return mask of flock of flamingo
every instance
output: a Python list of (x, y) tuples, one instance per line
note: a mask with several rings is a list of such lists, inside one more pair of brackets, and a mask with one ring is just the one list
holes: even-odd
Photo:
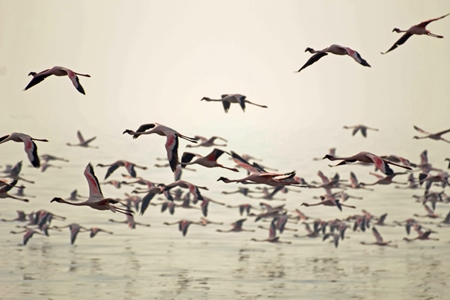
[[(178, 209), (197, 209), (202, 213), (199, 220), (182, 219), (176, 222), (165, 222), (164, 225), (177, 225), (182, 236), (186, 236), (190, 225), (208, 226), (225, 224), (207, 219), (209, 203), (231, 209), (238, 208), (241, 218), (232, 222), (225, 228), (216, 228), (217, 232), (231, 232), (256, 231), (243, 227), (248, 218), (254, 218), (254, 222), (266, 222), (268, 226), (260, 225), (261, 230), (268, 230), (268, 237), (264, 239), (251, 238), (251, 241), (289, 244), (293, 242), (281, 239), (281, 235), (288, 231), (298, 232), (303, 226), (305, 233), (291, 236), (297, 238), (320, 238), (324, 241), (330, 239), (336, 247), (346, 239), (346, 229), (363, 232), (370, 229), (376, 241), (371, 242), (363, 241), (362, 245), (372, 245), (398, 247), (394, 242), (383, 240), (379, 231), (382, 226), (397, 226), (404, 227), (408, 236), (403, 239), (408, 242), (416, 240), (438, 240), (430, 235), (436, 234), (435, 227), (450, 227), (450, 212), (444, 217), (435, 212), (436, 203), (450, 203), (450, 196), (445, 193), (445, 188), (449, 183), (449, 174), (443, 170), (432, 166), (427, 157), (427, 150), (423, 151), (418, 162), (396, 155), (378, 155), (364, 151), (348, 156), (337, 156), (334, 148), (322, 157), (313, 159), (339, 161), (333, 167), (349, 164), (356, 164), (374, 167), (376, 180), (372, 183), (359, 182), (354, 172), (350, 172), (349, 180), (342, 179), (338, 173), (331, 179), (319, 171), (320, 183), (297, 176), (295, 171), (279, 172), (261, 164), (260, 160), (248, 155), (225, 150), (227, 139), (216, 136), (209, 138), (199, 136), (189, 137), (167, 126), (157, 123), (150, 123), (139, 126), (136, 130), (124, 129), (123, 134), (131, 135), (133, 140), (153, 133), (164, 137), (168, 163), (154, 167), (170, 168), (174, 175), (174, 182), (168, 184), (142, 178), (137, 175), (136, 169), (145, 170), (149, 168), (126, 160), (118, 160), (109, 164), (97, 163), (96, 168), (108, 168), (104, 177), (104, 182), (100, 183), (91, 162), (86, 165), (84, 173), (89, 189), (89, 195), (85, 197), (79, 195), (75, 189), (68, 198), (55, 197), (50, 201), (75, 206), (87, 206), (93, 209), (123, 214), (126, 220), (109, 219), (110, 222), (127, 224), (133, 230), (137, 225), (149, 227), (151, 225), (137, 222), (133, 219), (136, 213), (144, 215), (151, 206), (161, 206), (161, 213), (175, 214)], [(426, 214), (416, 214), (405, 220), (386, 223), (387, 213), (377, 216), (363, 209), (361, 213), (339, 219), (325, 220), (310, 217), (299, 207), (292, 211), (286, 209), (284, 205), (272, 205), (267, 202), (286, 200), (275, 196), (279, 193), (299, 192), (303, 189), (324, 190), (325, 194), (316, 196), (321, 200), (314, 203), (303, 202), (300, 206), (332, 206), (339, 210), (356, 209), (356, 206), (348, 204), (348, 199), (359, 198), (346, 193), (350, 189), (374, 191), (367, 186), (397, 184), (396, 188), (423, 191), (414, 197), (422, 204)], [(26, 224), (21, 231), (11, 231), (11, 234), (23, 233), (23, 245), (27, 244), (34, 234), (49, 236), (49, 231), (69, 228), (71, 244), (75, 243), (78, 232), (89, 232), (92, 238), (99, 232), (110, 234), (114, 232), (96, 227), (89, 228), (76, 223), (60, 226), (51, 225), (53, 220), (64, 222), (66, 218), (42, 209), (34, 212), (17, 211), (17, 218), (0, 220), (4, 222), (21, 222)], [(226, 174), (233, 174), (245, 169), (248, 175), (235, 179), (227, 175), (221, 176), (216, 180), (225, 183), (239, 183), (237, 190), (221, 192), (225, 194), (239, 194), (249, 200), (242, 204), (235, 206), (214, 200), (202, 194), (209, 187), (196, 185), (181, 178), (183, 171), (192, 170), (196, 166), (210, 168), (222, 168)], [(51, 161), (68, 161), (67, 159), (48, 154), (39, 155), (36, 142), (48, 142), (48, 139), (36, 138), (24, 133), (14, 132), (0, 137), (0, 144), (10, 141), (23, 143), (27, 157), (33, 167), (38, 168), (43, 172), (49, 167), (62, 168)], [(28, 202), (31, 197), (24, 194), (24, 185), (18, 183), (34, 184), (21, 176), (22, 161), (13, 165), (7, 165), (0, 180), (0, 198), (10, 198), (14, 200)], [(34, 72), (29, 73), (33, 78), (24, 90), (28, 90), (50, 76), (68, 76), (79, 93), (86, 94), (78, 76), (91, 77), (87, 74), (81, 74), (64, 67), (54, 67), (38, 73)], [(304, 51), (314, 54), (297, 72), (301, 71), (328, 54), (347, 55), (363, 66), (370, 67), (369, 63), (356, 51), (339, 45), (333, 45), (318, 51), (309, 47)], [(425, 26), (450, 14), (422, 22), (406, 30), (396, 29), (392, 31), (404, 34), (385, 54), (403, 44), (413, 35), (426, 35), (438, 38), (443, 38), (427, 30)], [(244, 112), (247, 104), (263, 108), (267, 106), (248, 101), (243, 94), (223, 94), (219, 100), (203, 96), (202, 101), (222, 103), (224, 110), (227, 114), (232, 103), (239, 104)], [(129, 186), (133, 187), (132, 193), (125, 193), (126, 198), (120, 199), (103, 196), (101, 184), (111, 184), (115, 187)], [(450, 129), (432, 134), (414, 125), (415, 130), (424, 135), (412, 137), (416, 139), (430, 139), (450, 143), (444, 136)], [(191, 143), (185, 148), (213, 148), (208, 154), (204, 155), (186, 151), (179, 157), (179, 138)], [(98, 148), (90, 145), (97, 137), (86, 139), (77, 131), (78, 144), (67, 143), (67, 145), (88, 148)], [(379, 131), (366, 125), (343, 126), (352, 130), (352, 136), (360, 132), (365, 139), (369, 130)], [(224, 165), (217, 161), (224, 156), (230, 156), (236, 165)], [(115, 171), (122, 167), (129, 173), (118, 175)], [(440, 221), (434, 223), (424, 222), (426, 218)], [(400, 176), (405, 176), (405, 181), (393, 181)], [(154, 200), (156, 195), (162, 195), (164, 200)], [(417, 232), (414, 238), (408, 237), (413, 231)], [(122, 178), (105, 180), (114, 176)], [(437, 185), (441, 191), (434, 190)]]

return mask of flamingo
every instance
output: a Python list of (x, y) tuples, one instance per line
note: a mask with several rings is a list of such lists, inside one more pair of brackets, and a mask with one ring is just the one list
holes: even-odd
[(71, 224), (64, 226), (60, 227), (54, 226), (55, 228), (59, 229), (68, 227), (70, 231), (70, 240), (72, 245), (75, 243), (77, 236), (79, 232), (83, 232), (90, 231), (90, 229), (84, 227), (76, 223), (71, 223)]
[(411, 167), (401, 165), (384, 159), (374, 154), (367, 152), (362, 151), (352, 156), (346, 157), (338, 157), (332, 156), (328, 154), (324, 156), (324, 159), (328, 159), (332, 161), (339, 160), (343, 160), (335, 166), (343, 165), (349, 163), (355, 162), (357, 161), (365, 163), (371, 163), (375, 164), (375, 167), (385, 174), (388, 175), (393, 175), (394, 171), (389, 167), (389, 163), (390, 164), (406, 169), (411, 170)]
[(442, 135), (446, 133), (450, 132), (450, 129), (449, 129), (435, 133), (431, 133), (424, 130), (414, 125), (414, 129), (424, 134), (426, 134), (426, 136), (418, 137), (420, 136), (415, 136), (412, 138), (417, 139), (423, 139), (427, 138), (435, 140), (440, 140), (450, 143), (450, 140), (449, 140), (442, 138)]
[(372, 243), (368, 243), (363, 241), (360, 243), (363, 245), (373, 245), (384, 246), (388, 246), (392, 247), (397, 248), (397, 245), (391, 245), (391, 242), (393, 241), (389, 241), (385, 242), (382, 237), (378, 231), (375, 227), (372, 227), (372, 232), (376, 240), (376, 241)]
[(354, 136), (360, 131), (363, 137), (367, 137), (367, 130), (379, 131), (379, 129), (373, 128), (364, 125), (358, 124), (360, 125), (348, 126), (343, 126), (344, 129), (353, 129), (352, 134), (352, 136)]
[(28, 76), (32, 75), (34, 77), (27, 86), (26, 86), (24, 90), (27, 90), (32, 87), (36, 85), (42, 81), (49, 76), (53, 75), (58, 76), (68, 76), (72, 82), (74, 86), (80, 93), (85, 94), (85, 92), (79, 81), (78, 76), (91, 77), (89, 74), (83, 74), (75, 72), (67, 68), (63, 67), (56, 66), (49, 69), (47, 69), (38, 73), (34, 72), (29, 72)]
[(151, 225), (149, 224), (145, 224), (137, 222), (135, 222), (134, 217), (131, 215), (126, 215), (126, 220), (124, 221), (118, 221), (111, 219), (107, 220), (110, 222), (119, 223), (126, 223), (130, 229), (135, 229), (137, 224), (138, 225), (147, 227), (151, 227)]
[(210, 202), (216, 203), (216, 204), (220, 205), (225, 206), (225, 203), (224, 203), (217, 201), (205, 196), (203, 196), (203, 199), (200, 207), (202, 211), (203, 216), (206, 217), (207, 217), (208, 211), (208, 207)]
[(86, 167), (84, 173), (89, 186), (89, 196), (87, 200), (83, 202), (70, 202), (61, 198), (57, 197), (53, 198), (50, 202), (54, 202), (63, 203), (76, 206), (88, 206), (94, 209), (99, 210), (110, 210), (113, 212), (118, 212), (129, 215), (133, 212), (128, 209), (125, 209), (117, 207), (113, 205), (119, 203), (119, 201), (109, 198), (104, 198), (97, 178), (94, 172), (93, 166), (89, 163)]
[(104, 178), (105, 180), (116, 170), (120, 167), (125, 167), (130, 175), (130, 176), (134, 178), (137, 176), (135, 168), (139, 168), (147, 171), (147, 167), (143, 166), (140, 166), (134, 163), (124, 160), (117, 160), (116, 162), (109, 164), (102, 164), (100, 163), (96, 165), (99, 167), (108, 167), (107, 173), (106, 174)]
[(185, 136), (174, 130), (168, 127), (158, 123), (151, 123), (147, 124), (143, 124), (135, 131), (127, 129), (122, 133), (125, 134), (133, 135), (134, 140), (143, 134), (150, 134), (155, 133), (162, 136), (166, 136), (166, 142), (165, 147), (167, 152), (167, 156), (173, 173), (174, 171), (175, 173), (176, 167), (179, 163), (178, 156), (178, 139), (179, 137), (191, 142), (197, 143), (197, 139)]
[(11, 195), (7, 193), (10, 190), (17, 184), (17, 180), (15, 180), (9, 184), (7, 184), (0, 188), (0, 198), (10, 198), (21, 201), (25, 202), (29, 202), (29, 200), (27, 199), (19, 198)]
[(426, 210), (427, 214), (425, 215), (414, 214), (414, 217), (426, 217), (436, 219), (434, 218), (438, 218), (441, 216), (437, 214), (432, 210), (432, 209), (425, 204), (423, 204), (424, 209)]
[(69, 162), (69, 160), (61, 157), (53, 156), (55, 155), (46, 154), (42, 154), (41, 156), (40, 154), (40, 159), (45, 160), (43, 161), (59, 160), (57, 161)]
[(449, 15), (450, 13), (443, 16), (436, 18), (424, 21), (418, 24), (411, 27), (407, 30), (401, 30), (397, 28), (394, 28), (392, 32), (403, 33), (405, 34), (397, 41), (395, 43), (390, 49), (385, 52), (380, 53), (385, 54), (395, 49), (399, 46), (403, 44), (413, 35), (427, 35), (433, 37), (439, 38), (443, 38), (443, 36), (434, 34), (427, 30), (426, 27), (429, 23), (442, 19)]
[(217, 222), (211, 221), (203, 217), (201, 217), (200, 220), (201, 223), (205, 226), (209, 224), (219, 225), (223, 225), (223, 222)]
[(248, 196), (249, 193), (261, 193), (261, 191), (256, 191), (248, 189), (250, 188), (244, 187), (238, 187), (238, 189), (234, 191), (229, 192), (227, 191), (223, 191), (220, 193), (225, 194), (234, 194), (239, 193), (245, 195), (243, 196)]
[(320, 59), (325, 56), (329, 53), (337, 55), (347, 55), (353, 58), (357, 62), (362, 65), (367, 67), (371, 67), (361, 56), (358, 52), (350, 48), (334, 44), (333, 44), (328, 47), (321, 50), (315, 50), (309, 47), (305, 49), (305, 52), (309, 52), (314, 54), (297, 72), (299, 72), (318, 61)]
[(11, 222), (15, 221), (22, 222), (26, 222), (27, 220), (27, 216), (24, 211), (18, 210), (16, 211), (18, 216), (14, 219), (7, 220), (5, 219), (1, 219), (1, 221), (6, 222)]
[(34, 138), (28, 135), (23, 133), (13, 132), (13, 133), (0, 137), (0, 144), (4, 143), (8, 141), (20, 142), (24, 143), (25, 151), (26, 152), (31, 163), (35, 168), (39, 168), (40, 166), (40, 162), (39, 157), (37, 153), (37, 147), (34, 141), (48, 142), (48, 140), (46, 139), (40, 139)]
[[(230, 170), (235, 172), (239, 172), (239, 170), (235, 168), (232, 168), (224, 166), (223, 165), (218, 163), (217, 160), (222, 154), (227, 152), (217, 148), (215, 148), (212, 152), (205, 156), (200, 156), (200, 155), (189, 152), (184, 152), (182, 156), (181, 165), (183, 169), (186, 165), (198, 164), (205, 167), (210, 168), (218, 167)], [(197, 158), (192, 161), (193, 157), (199, 157)]]
[(242, 216), (244, 212), (248, 215), (250, 215), (250, 210), (252, 209), (256, 209), (259, 207), (256, 207), (250, 204), (246, 203), (247, 204), (242, 204), (234, 206), (230, 205), (225, 206), (228, 208), (239, 208), (239, 212), (241, 216)]
[(303, 236), (297, 235), (299, 234), (295, 234), (292, 236), (297, 237), (304, 237), (315, 238), (319, 236), (320, 234), (320, 229), (319, 227), (315, 227), (313, 232), (313, 229), (312, 231), (308, 223), (302, 223), (305, 225), (305, 229), (307, 232), (307, 234)]
[(372, 172), (368, 173), (378, 178), (376, 182), (368, 184), (366, 183), (360, 183), (360, 185), (364, 186), (383, 185), (388, 185), (392, 183), (404, 185), (408, 184), (405, 182), (397, 182), (392, 179), (397, 175), (403, 174), (407, 174), (406, 172), (398, 173), (394, 173), (391, 175), (386, 176), (382, 176), (378, 174)]
[(178, 224), (179, 226), (179, 231), (182, 232), (183, 236), (186, 236), (188, 229), (191, 224), (200, 225), (205, 226), (201, 223), (203, 222), (196, 222), (184, 219), (176, 222), (171, 223), (165, 222), (162, 224), (167, 225), (173, 225)]
[(222, 96), (221, 94), (221, 99), (212, 99), (208, 97), (204, 97), (200, 100), (202, 101), (203, 100), (209, 102), (222, 102), (223, 107), (225, 112), (227, 113), (232, 103), (238, 103), (241, 107), (245, 113), (246, 103), (254, 105), (259, 107), (266, 108), (267, 108), (267, 106), (254, 103), (247, 100), (246, 101), (246, 96), (239, 94), (223, 94)]
[(227, 230), (218, 229), (215, 231), (223, 233), (234, 232), (241, 232), (245, 231), (250, 232), (255, 232), (255, 230), (246, 229), (242, 228), (243, 224), (247, 219), (248, 218), (242, 218), (244, 219), (240, 219), (230, 224), (233, 226), (231, 229)]
[(178, 180), (170, 184), (166, 185), (165, 184), (163, 191), (168, 191), (173, 188), (177, 186), (181, 188), (189, 189), (189, 193), (193, 195), (194, 199), (194, 203), (198, 200), (203, 200), (203, 198), (201, 194), (200, 193), (199, 189), (208, 190), (208, 188), (203, 186), (198, 186), (184, 180)]
[(201, 136), (197, 135), (193, 137), (196, 138), (200, 141), (197, 145), (189, 145), (185, 146), (188, 148), (195, 147), (208, 147), (215, 146), (224, 147), (228, 145), (226, 144), (217, 144), (216, 145), (215, 140), (219, 139), (225, 142), (229, 142), (225, 139), (217, 136), (213, 136), (208, 139), (208, 138)]
[(83, 136), (79, 130), (77, 131), (77, 135), (79, 142), (80, 143), (76, 144), (66, 143), (67, 146), (77, 146), (87, 148), (95, 148), (97, 149), (99, 147), (94, 147), (89, 145), (92, 141), (96, 139), (96, 137), (95, 136), (87, 140), (85, 140)]
[(217, 181), (222, 181), (226, 183), (237, 182), (243, 183), (245, 184), (250, 182), (261, 184), (267, 184), (275, 186), (282, 185), (286, 185), (299, 183), (295, 181), (293, 182), (283, 181), (291, 178), (295, 176), (295, 171), (287, 173), (264, 172), (262, 170), (251, 165), (245, 160), (237, 154), (231, 150), (231, 154), (235, 163), (247, 170), (249, 172), (248, 176), (241, 179), (230, 180), (230, 179), (224, 177), (220, 177)]
[(23, 237), (23, 245), (25, 246), (27, 243), (32, 237), (35, 234), (46, 235), (42, 233), (33, 229), (27, 228), (25, 230), (16, 232), (17, 231), (10, 231), (11, 234), (16, 234), (25, 233)]
[(291, 244), (291, 242), (289, 241), (281, 241), (279, 240), (279, 236), (276, 236), (276, 219), (274, 218), (271, 223), (269, 231), (269, 237), (266, 239), (259, 240), (254, 238), (251, 239), (251, 241), (260, 242), (280, 243)]
[(311, 204), (304, 202), (300, 205), (302, 206), (306, 206), (306, 207), (323, 205), (326, 206), (335, 206), (341, 211), (342, 211), (342, 207), (346, 207), (355, 209), (357, 207), (349, 205), (347, 205), (339, 202), (341, 201), (331, 196), (326, 196), (328, 197), (321, 196), (322, 201), (315, 203)]
[(97, 227), (93, 227), (89, 229), (90, 233), (90, 238), (93, 238), (96, 234), (100, 232), (104, 232), (108, 234), (113, 234), (113, 232), (109, 231), (107, 231), (103, 229)]
[(418, 240), (434, 240), (438, 241), (440, 239), (436, 238), (430, 238), (430, 234), (433, 232), (430, 230), (428, 230), (424, 232), (420, 232), (418, 236), (412, 239), (405, 237), (402, 239), (409, 242), (411, 241)]

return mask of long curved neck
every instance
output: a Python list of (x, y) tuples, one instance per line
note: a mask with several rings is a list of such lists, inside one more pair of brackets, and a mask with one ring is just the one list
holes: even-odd
[(207, 98), (203, 98), (202, 100), (210, 102), (212, 101), (217, 102), (222, 102), (222, 99), (215, 99)]

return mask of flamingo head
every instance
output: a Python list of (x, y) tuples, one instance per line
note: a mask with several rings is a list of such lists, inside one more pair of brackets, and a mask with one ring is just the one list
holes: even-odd
[(55, 197), (50, 201), (51, 203), (56, 201), (56, 202), (60, 203), (63, 202), (63, 199), (58, 197)]
[(418, 136), (414, 136), (413, 139), (419, 139), (419, 137)]
[(392, 32), (400, 33), (402, 31), (398, 28), (394, 28)]
[(305, 53), (306, 52), (314, 53), (316, 51), (312, 48), (308, 47), (305, 49)]
[(323, 159), (327, 159), (332, 160), (334, 157), (328, 154), (326, 154), (323, 158)]
[(34, 72), (30, 72), (28, 75), (28, 76), (32, 75), (33, 77), (38, 73)]
[(202, 101), (203, 100), (210, 100), (210, 98), (208, 97), (204, 97), (200, 100)]
[(229, 179), (224, 177), (220, 177), (217, 181), (222, 181), (226, 183), (229, 182)]

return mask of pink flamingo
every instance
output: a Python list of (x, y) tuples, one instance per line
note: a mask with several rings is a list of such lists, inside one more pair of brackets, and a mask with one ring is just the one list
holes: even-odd
[(150, 134), (154, 133), (162, 136), (166, 136), (166, 142), (165, 147), (167, 152), (167, 156), (173, 173), (174, 171), (175, 173), (176, 167), (179, 163), (178, 156), (178, 139), (179, 137), (191, 142), (197, 143), (197, 139), (188, 137), (168, 127), (158, 123), (151, 123), (147, 124), (143, 124), (135, 131), (127, 129), (122, 133), (124, 134), (126, 133), (133, 136), (134, 139), (138, 138), (141, 135), (146, 134)]
[(110, 164), (102, 164), (100, 163), (96, 165), (99, 167), (108, 167), (108, 169), (104, 179), (106, 180), (112, 173), (120, 167), (125, 167), (130, 175), (130, 176), (134, 178), (137, 176), (135, 168), (139, 168), (147, 171), (147, 167), (143, 166), (140, 166), (134, 163), (124, 160), (119, 160), (115, 162)]
[(79, 141), (79, 143), (77, 144), (66, 143), (67, 146), (77, 146), (87, 148), (93, 148), (97, 149), (99, 147), (90, 146), (89, 144), (97, 138), (95, 136), (89, 139), (85, 140), (83, 136), (79, 130), (77, 132), (77, 137)]
[(337, 55), (347, 55), (351, 57), (358, 63), (366, 67), (370, 67), (366, 60), (364, 60), (358, 52), (350, 48), (334, 44), (326, 48), (317, 51), (310, 47), (306, 48), (305, 52), (309, 52), (315, 54), (296, 72), (299, 72), (318, 61), (320, 59), (325, 56), (329, 53)]
[(232, 223), (231, 222), (232, 228), (228, 230), (217, 229), (216, 231), (219, 232), (223, 233), (232, 232), (241, 232), (245, 231), (249, 232), (253, 232), (256, 230), (244, 229), (243, 227), (243, 223), (248, 219), (247, 218), (241, 219), (240, 219)]
[(182, 232), (183, 236), (186, 236), (188, 229), (191, 224), (200, 225), (205, 226), (200, 222), (196, 222), (184, 219), (173, 223), (165, 222), (162, 224), (167, 225), (173, 225), (178, 224), (179, 226), (179, 231)]
[(269, 237), (266, 239), (258, 239), (252, 238), (251, 241), (260, 242), (281, 243), (290, 244), (292, 243), (289, 241), (281, 241), (279, 240), (279, 236), (276, 236), (276, 219), (273, 219), (270, 226), (269, 231)]
[(361, 132), (362, 136), (366, 138), (367, 136), (367, 130), (379, 131), (379, 129), (373, 128), (360, 124), (359, 125), (349, 126), (343, 126), (344, 129), (353, 129), (352, 134), (352, 136), (355, 136), (358, 132), (359, 131)]
[(390, 164), (406, 169), (411, 170), (411, 168), (406, 166), (401, 165), (384, 159), (374, 154), (367, 152), (362, 151), (352, 156), (346, 157), (337, 157), (326, 154), (323, 159), (328, 159), (332, 161), (339, 160), (342, 161), (333, 167), (338, 166), (358, 161), (365, 163), (371, 163), (375, 164), (375, 167), (385, 174), (388, 175), (392, 175), (394, 174), (393, 170), (389, 167), (389, 163)]
[(39, 157), (37, 153), (37, 147), (34, 141), (48, 142), (48, 140), (46, 139), (40, 139), (34, 138), (28, 135), (23, 133), (13, 132), (13, 133), (0, 137), (0, 144), (4, 143), (8, 141), (20, 142), (24, 143), (25, 151), (27, 154), (30, 161), (35, 168), (39, 168), (40, 166), (40, 162)]
[[(181, 164), (183, 169), (186, 165), (198, 164), (205, 167), (210, 168), (218, 167), (230, 170), (235, 172), (239, 172), (240, 171), (235, 168), (230, 168), (218, 163), (217, 160), (222, 154), (227, 152), (217, 148), (215, 148), (212, 152), (205, 156), (203, 156), (189, 152), (184, 152), (182, 156)], [(192, 161), (193, 157), (199, 157), (197, 158)]]
[(425, 21), (411, 27), (407, 30), (401, 30), (397, 28), (393, 28), (393, 32), (401, 33), (404, 32), (404, 35), (397, 41), (395, 43), (389, 50), (385, 52), (380, 53), (385, 54), (395, 49), (399, 46), (403, 44), (413, 35), (426, 35), (438, 38), (443, 38), (443, 36), (434, 34), (427, 30), (426, 27), (429, 23), (439, 20), (449, 15), (450, 14), (446, 14), (446, 15), (436, 18)]
[(246, 101), (246, 96), (239, 94), (223, 94), (222, 96), (221, 94), (221, 99), (212, 99), (208, 97), (204, 97), (200, 100), (202, 101), (203, 100), (209, 102), (213, 101), (214, 102), (222, 102), (223, 107), (225, 112), (227, 113), (230, 107), (231, 103), (238, 103), (241, 107), (244, 112), (245, 112), (246, 104), (251, 104), (259, 107), (266, 108), (267, 108), (267, 106), (254, 103), (247, 100)]
[(112, 205), (120, 202), (110, 198), (104, 198), (97, 178), (95, 175), (94, 170), (90, 162), (86, 167), (84, 173), (88, 183), (89, 187), (89, 196), (87, 200), (83, 202), (70, 202), (61, 198), (57, 197), (53, 198), (51, 202), (63, 203), (75, 206), (88, 206), (94, 209), (99, 210), (110, 210), (113, 212), (119, 212), (128, 215), (132, 213), (129, 209), (125, 209)]
[(443, 134), (448, 133), (450, 132), (450, 129), (445, 130), (435, 133), (431, 133), (424, 130), (414, 125), (414, 129), (426, 135), (421, 137), (417, 136), (414, 136), (414, 139), (423, 139), (428, 138), (434, 140), (440, 140), (450, 143), (450, 140), (447, 140), (443, 138), (442, 137)]
[(25, 230), (16, 232), (17, 231), (10, 231), (11, 234), (16, 234), (25, 233), (23, 237), (23, 245), (25, 246), (27, 243), (32, 237), (35, 234), (46, 235), (42, 233), (33, 229), (27, 228)]
[(30, 82), (25, 88), (24, 91), (32, 87), (41, 82), (49, 76), (53, 75), (56, 76), (68, 76), (74, 86), (80, 93), (85, 94), (84, 90), (80, 83), (78, 76), (90, 77), (90, 74), (83, 74), (77, 73), (67, 68), (63, 67), (56, 66), (49, 69), (47, 69), (38, 73), (34, 72), (30, 72), (28, 76), (32, 75), (33, 79)]
[(372, 243), (368, 243), (363, 241), (360, 243), (363, 245), (373, 245), (384, 246), (388, 246), (397, 248), (397, 245), (391, 245), (392, 241), (384, 241), (382, 237), (378, 231), (375, 227), (372, 227), (372, 232), (376, 240), (376, 241)]

